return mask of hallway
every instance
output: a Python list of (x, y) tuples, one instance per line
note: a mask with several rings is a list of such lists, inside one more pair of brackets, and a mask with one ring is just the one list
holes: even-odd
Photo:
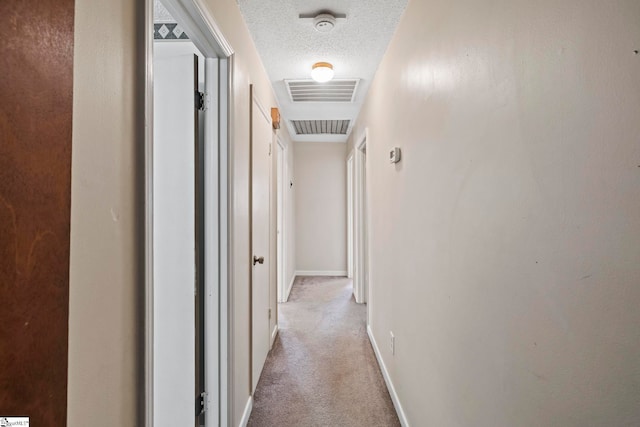
[(254, 396), (253, 411), (247, 425), (257, 427), (280, 426), (396, 426), (400, 425), (366, 332), (366, 306), (355, 303), (352, 296), (352, 284), (350, 279), (338, 277), (297, 277), (288, 302), (280, 305), (279, 318), (279, 334), (267, 360)]
[(544, 0), (540, 1), (302, 0), (3, 0), (0, 4), (0, 95), (0, 302), (0, 418), (41, 427), (433, 426), (438, 427), (513, 426), (640, 426), (640, 56), (640, 0)]

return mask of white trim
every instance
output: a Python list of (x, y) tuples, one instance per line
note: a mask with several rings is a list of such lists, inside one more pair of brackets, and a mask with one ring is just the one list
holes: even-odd
[(365, 262), (365, 257), (370, 251), (366, 251), (367, 240), (365, 237), (365, 216), (367, 208), (365, 205), (366, 179), (366, 163), (364, 149), (366, 149), (368, 138), (368, 128), (365, 128), (360, 139), (356, 140), (355, 148), (353, 153), (354, 157), (354, 246), (354, 261), (353, 284), (354, 296), (357, 303), (367, 303), (367, 297), (365, 287), (365, 277), (370, 277), (365, 270), (369, 267), (369, 263)]
[[(220, 243), (220, 231), (223, 227), (220, 221), (220, 158), (219, 123), (220, 119), (219, 108), (219, 58), (205, 58), (205, 100), (206, 104), (204, 130), (204, 188), (210, 191), (204, 191), (204, 242), (205, 276), (204, 285), (205, 311), (204, 342), (206, 359), (204, 363), (205, 387), (207, 394), (208, 417), (216, 420), (220, 419), (220, 338), (220, 302), (219, 297), (221, 257), (220, 252), (225, 250)], [(213, 427), (212, 422), (207, 422), (206, 427)]]
[(410, 427), (407, 419), (392, 381), (382, 357), (370, 326), (369, 324), (367, 327), (367, 332), (372, 346), (377, 360), (385, 381), (388, 390), (402, 427)]
[(224, 35), (213, 16), (209, 12), (208, 6), (204, 5), (202, 0), (192, 0), (199, 16), (202, 18), (209, 29), (216, 43), (216, 47), (220, 49), (220, 56), (229, 57), (234, 54), (234, 50)]
[(354, 154), (352, 150), (348, 156), (346, 161), (347, 173), (347, 278), (353, 278), (354, 266), (354, 234), (353, 232), (354, 222)]
[(271, 335), (270, 349), (273, 348), (274, 343), (276, 338), (279, 331), (278, 324), (274, 325), (274, 328)]
[(284, 300), (281, 302), (287, 302), (290, 296), (290, 294), (296, 278), (296, 274), (294, 273), (292, 276), (291, 280), (286, 291), (284, 295)]
[(318, 271), (296, 270), (294, 277), (295, 280), (295, 276), (335, 276), (346, 277), (347, 275), (347, 271), (325, 271), (327, 270)]
[(234, 177), (232, 143), (234, 134), (231, 124), (231, 113), (234, 109), (233, 89), (234, 85), (234, 56), (232, 55), (225, 59), (220, 59), (220, 136), (220, 200), (221, 248), (227, 248), (220, 252), (220, 343), (220, 426), (230, 425), (233, 412), (234, 385), (231, 374), (233, 370), (234, 326), (232, 314), (234, 301), (232, 284), (234, 280), (233, 271), (234, 256), (234, 243), (232, 237), (234, 228), (233, 213)]
[(188, 35), (190, 39), (199, 50), (207, 57), (229, 57), (234, 53), (232, 48), (225, 38), (215, 20), (208, 11), (208, 8), (203, 4), (202, 0), (164, 0), (163, 4), (174, 18), (179, 22)]
[(252, 410), (253, 403), (253, 399), (251, 395), (249, 397), (244, 410), (243, 415), (240, 422), (239, 427), (246, 427), (248, 423)]
[(144, 420), (146, 427), (154, 427), (154, 360), (153, 356), (154, 332), (154, 312), (153, 241), (153, 115), (153, 104), (154, 100), (153, 91), (153, 42), (154, 6), (152, 0), (145, 0), (145, 7), (144, 33), (145, 41), (145, 140), (144, 144), (145, 210), (145, 245), (144, 249), (145, 275), (144, 291), (145, 295), (145, 333), (144, 357), (145, 371)]

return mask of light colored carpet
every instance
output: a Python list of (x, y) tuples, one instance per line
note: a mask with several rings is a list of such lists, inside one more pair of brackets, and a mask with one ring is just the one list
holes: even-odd
[(289, 301), (279, 306), (279, 335), (268, 357), (254, 396), (253, 410), (247, 426), (257, 427), (309, 427), (342, 426), (346, 427), (399, 426), (399, 422), (372, 348), (367, 336), (365, 323), (366, 307), (355, 303), (350, 279), (333, 277), (298, 277), (293, 287)]

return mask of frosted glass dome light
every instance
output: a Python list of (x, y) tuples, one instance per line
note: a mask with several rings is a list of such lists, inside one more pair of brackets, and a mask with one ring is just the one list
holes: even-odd
[(321, 83), (328, 82), (334, 77), (334, 73), (332, 64), (325, 62), (316, 62), (312, 67), (311, 76), (314, 81)]

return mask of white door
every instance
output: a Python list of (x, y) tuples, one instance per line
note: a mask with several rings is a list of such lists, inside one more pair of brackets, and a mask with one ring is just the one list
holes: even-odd
[(194, 92), (197, 85), (197, 57), (191, 55), (154, 58), (154, 92), (153, 203), (154, 317), (153, 321), (154, 425), (158, 427), (195, 424), (196, 362), (196, 300), (194, 295), (196, 280), (196, 241), (195, 237), (196, 217), (196, 164), (197, 112), (194, 101)]
[(252, 88), (251, 118), (252, 134), (251, 147), (252, 189), (251, 193), (252, 211), (252, 266), (251, 289), (252, 319), (252, 394), (256, 386), (270, 347), (269, 314), (270, 276), (269, 267), (271, 263), (269, 250), (270, 222), (269, 214), (270, 204), (270, 147), (272, 140), (272, 131), (270, 121), (255, 101)]

